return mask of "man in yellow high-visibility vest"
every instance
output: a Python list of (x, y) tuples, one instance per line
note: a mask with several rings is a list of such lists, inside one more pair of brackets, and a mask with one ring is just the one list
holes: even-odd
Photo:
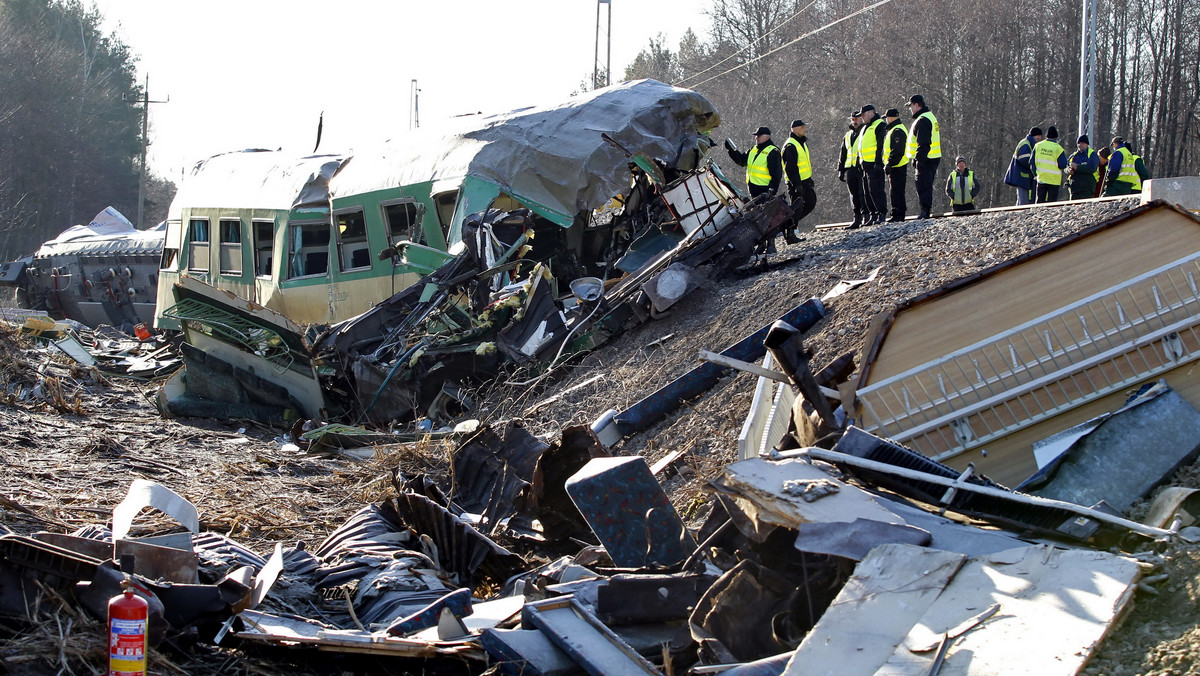
[(785, 240), (789, 243), (799, 242), (794, 230), (801, 220), (815, 209), (816, 198), (810, 153), (807, 145), (806, 126), (802, 119), (797, 119), (792, 122), (791, 133), (782, 150), (782, 161), (793, 213), (791, 224), (784, 232)]
[(922, 95), (917, 94), (910, 97), (908, 103), (911, 114), (914, 120), (909, 134), (908, 157), (915, 167), (915, 178), (914, 182), (920, 208), (919, 219), (930, 218), (933, 199), (933, 186), (941, 156), (940, 127), (936, 118), (927, 106)]
[(777, 192), (783, 175), (780, 150), (772, 143), (770, 129), (762, 125), (754, 132), (755, 146), (745, 153), (727, 144), (727, 151), (731, 159), (740, 166), (746, 167), (746, 182), (751, 198), (766, 194), (773, 195)]
[(862, 192), (861, 170), (857, 161), (857, 141), (862, 122), (861, 111), (855, 110), (849, 118), (849, 128), (844, 137), (839, 159), (838, 168), (839, 180), (846, 183), (850, 196), (854, 219), (849, 228), (859, 228), (863, 223), (866, 213)]
[(863, 176), (863, 189), (864, 201), (868, 214), (864, 225), (872, 225), (884, 222), (887, 207), (884, 186), (884, 177), (882, 152), (886, 125), (878, 116), (873, 105), (868, 104), (862, 107), (863, 126), (857, 141), (859, 161)]
[(1034, 171), (1036, 182), (1036, 203), (1056, 202), (1059, 198), (1059, 192), (1064, 181), (1064, 173), (1068, 166), (1066, 153), (1059, 143), (1057, 130), (1055, 126), (1050, 126), (1047, 130), (1045, 138), (1034, 146), (1031, 165)]
[(905, 221), (907, 207), (905, 193), (909, 160), (907, 156), (908, 130), (900, 119), (899, 111), (893, 108), (886, 111), (885, 116), (887, 127), (885, 134), (883, 153), (884, 169), (888, 179), (891, 205), (890, 216), (886, 221), (890, 223)]

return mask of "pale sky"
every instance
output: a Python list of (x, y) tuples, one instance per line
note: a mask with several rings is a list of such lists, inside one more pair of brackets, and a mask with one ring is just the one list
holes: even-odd
[[(216, 153), (253, 147), (311, 152), (321, 111), (325, 111), (321, 152), (345, 152), (395, 136), (409, 128), (412, 79), (419, 81), (419, 124), (430, 127), (440, 118), (474, 112), (492, 113), (565, 99), (592, 75), (598, 6), (596, 0), (343, 0), (338, 3), (296, 0), (92, 0), (105, 18), (104, 32), (115, 32), (138, 57), (139, 83), (149, 74), (150, 99), (170, 102), (150, 105), (150, 170), (178, 183), (183, 169)], [(612, 0), (612, 69), (618, 82), (627, 64), (660, 32), (672, 51), (688, 27), (703, 38), (709, 25), (704, 0)], [(601, 5), (600, 61), (605, 62), (607, 5)]]

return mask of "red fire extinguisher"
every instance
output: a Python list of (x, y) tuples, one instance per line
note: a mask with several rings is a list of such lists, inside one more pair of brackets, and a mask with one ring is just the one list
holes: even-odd
[(112, 598), (108, 605), (109, 662), (108, 676), (146, 676), (146, 643), (148, 604), (146, 600), (134, 594), (133, 583), (127, 574), (121, 584), (123, 593)]

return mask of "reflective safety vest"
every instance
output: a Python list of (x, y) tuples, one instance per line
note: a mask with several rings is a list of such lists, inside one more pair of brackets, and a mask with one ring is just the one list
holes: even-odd
[(915, 158), (918, 151), (918, 143), (915, 128), (918, 122), (924, 118), (928, 118), (931, 124), (931, 129), (930, 146), (927, 157), (932, 159), (941, 157), (940, 134), (940, 125), (932, 113), (927, 111), (919, 116), (914, 121), (910, 129), (907, 152), (907, 157), (911, 159)]
[(845, 135), (844, 140), (844, 147), (846, 151), (846, 158), (843, 165), (844, 170), (854, 167), (857, 163), (855, 146), (856, 144), (856, 140), (852, 141), (853, 130), (848, 130)]
[[(1085, 156), (1086, 159), (1090, 160), (1092, 156), (1096, 154), (1096, 153), (1090, 146), (1086, 149)], [(1098, 167), (1094, 174), (1095, 179), (1098, 184), (1101, 180), (1102, 172), (1102, 168)]]
[(1114, 152), (1114, 155), (1119, 153), (1122, 155), (1119, 173), (1115, 180), (1132, 184), (1134, 190), (1141, 190), (1141, 179), (1136, 170), (1135, 162), (1138, 158), (1126, 147), (1121, 147)]
[(1059, 164), (1058, 158), (1066, 153), (1056, 141), (1046, 139), (1034, 145), (1033, 162), (1037, 182), (1046, 185), (1063, 185), (1063, 171)]
[(771, 185), (771, 170), (767, 168), (767, 159), (773, 151), (778, 150), (775, 146), (771, 145), (759, 151), (758, 145), (750, 149), (750, 153), (746, 158), (746, 184), (751, 185)]
[(878, 143), (875, 130), (877, 126), (883, 123), (881, 119), (877, 118), (861, 130), (857, 140), (857, 154), (861, 161), (871, 163), (876, 161), (878, 150)]
[[(802, 181), (812, 177), (812, 171), (809, 152), (806, 146), (802, 144), (795, 138), (789, 137), (786, 143), (793, 146), (796, 150), (797, 162), (797, 170)], [(784, 174), (786, 180), (788, 175), (785, 170)]]
[(972, 170), (968, 170), (965, 181), (961, 180), (957, 171), (952, 173), (951, 184), (951, 193), (952, 204), (959, 205), (973, 203), (972, 193), (975, 185), (974, 175)]
[[(904, 137), (898, 141), (899, 147), (906, 147), (908, 140), (908, 130), (901, 124), (897, 124), (885, 134), (883, 149), (883, 161), (886, 163), (891, 156), (891, 152), (893, 140), (893, 136), (898, 135)], [(902, 152), (898, 163), (892, 167), (886, 168), (896, 168), (906, 166), (909, 161), (909, 157), (907, 152)]]

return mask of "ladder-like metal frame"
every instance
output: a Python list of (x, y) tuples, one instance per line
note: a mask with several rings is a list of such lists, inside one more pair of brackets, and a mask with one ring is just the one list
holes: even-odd
[(278, 373), (286, 372), (293, 364), (295, 359), (287, 345), (278, 333), (197, 299), (184, 299), (164, 311), (164, 316), (176, 319), (223, 341), (237, 346), (270, 362)]
[(863, 429), (909, 445), (936, 459), (944, 459), (981, 446), (1030, 425), (1157, 376), (1200, 357), (1200, 253), (1195, 253), (963, 348), (858, 390)]

